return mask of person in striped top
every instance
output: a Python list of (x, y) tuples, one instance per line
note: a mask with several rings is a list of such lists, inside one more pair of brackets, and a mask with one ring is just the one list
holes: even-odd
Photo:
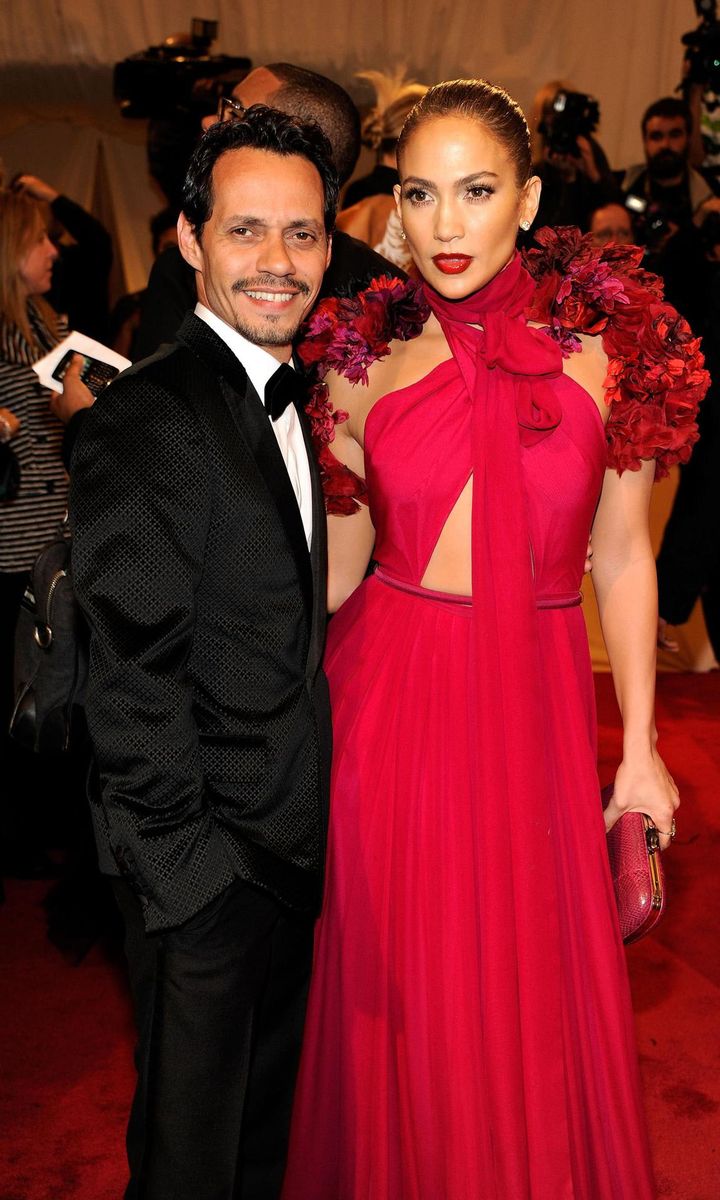
[[(27, 847), (32, 844), (31, 825), (38, 813), (26, 800), (33, 788), (34, 764), (6, 735), (13, 701), (13, 673), (14, 633), (21, 600), (35, 557), (57, 529), (67, 505), (67, 478), (62, 459), (63, 423), (51, 409), (52, 394), (40, 384), (31, 365), (45, 355), (67, 332), (66, 322), (43, 298), (51, 286), (53, 265), (58, 253), (48, 236), (44, 206), (37, 200), (16, 190), (0, 190), (0, 405), (20, 424), (11, 446), (20, 470), (19, 486), (0, 505), (0, 703), (2, 771), (7, 806), (2, 818), (5, 865), (9, 859), (26, 858)], [(71, 373), (69, 385), (79, 403), (92, 403), (92, 396), (79, 377), (79, 365)]]

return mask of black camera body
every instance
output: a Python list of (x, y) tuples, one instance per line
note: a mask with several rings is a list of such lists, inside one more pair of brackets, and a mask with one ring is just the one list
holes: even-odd
[(600, 117), (599, 104), (595, 98), (587, 94), (568, 91), (559, 91), (553, 100), (550, 113), (541, 122), (538, 127), (551, 154), (579, 156), (580, 150), (577, 141), (578, 137), (588, 137), (597, 127)]
[[(217, 34), (218, 22), (192, 18), (190, 40), (182, 42), (169, 38), (166, 42), (130, 56), (117, 64), (114, 69), (113, 90), (124, 117), (160, 120), (189, 115), (200, 117), (216, 110), (219, 96), (229, 90), (247, 74), (252, 65), (250, 58), (209, 54), (210, 47)], [(223, 87), (221, 80), (227, 77), (228, 87)], [(208, 85), (207, 81), (216, 81), (215, 85)]]
[(660, 249), (667, 235), (670, 231), (670, 227), (659, 205), (631, 193), (625, 197), (625, 205), (632, 217), (634, 237), (637, 243), (645, 247), (652, 252)]

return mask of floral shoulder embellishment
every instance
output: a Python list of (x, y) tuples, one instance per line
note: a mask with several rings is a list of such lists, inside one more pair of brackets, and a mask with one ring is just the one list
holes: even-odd
[(540, 248), (527, 250), (523, 259), (537, 286), (527, 317), (544, 325), (549, 336), (558, 342), (565, 356), (581, 348), (579, 333), (600, 335), (609, 360), (606, 388), (611, 411), (606, 428), (610, 464), (620, 472), (639, 469), (642, 459), (656, 458), (656, 478), (663, 478), (674, 463), (687, 461), (697, 437), (696, 410), (710, 383), (698, 339), (694, 337), (688, 324), (663, 298), (662, 280), (640, 267), (644, 251), (634, 246), (597, 247), (575, 227), (542, 228), (534, 237)]
[(370, 287), (351, 298), (330, 297), (321, 302), (305, 326), (303, 337), (297, 349), (311, 381), (310, 395), (306, 410), (311, 422), (311, 432), (319, 465), (328, 514), (349, 515), (358, 510), (358, 502), (367, 503), (365, 481), (336, 459), (329, 448), (335, 436), (335, 425), (347, 420), (349, 415), (341, 410), (335, 411), (329, 399), (325, 377), (332, 369), (355, 383), (368, 384), (368, 366), (386, 355), (393, 340), (410, 340), (419, 334), (430, 312), (417, 283), (383, 275), (371, 283)]

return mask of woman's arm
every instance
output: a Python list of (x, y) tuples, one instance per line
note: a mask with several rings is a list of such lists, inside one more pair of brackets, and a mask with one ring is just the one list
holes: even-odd
[[(375, 538), (375, 533), (367, 506), (361, 503), (358, 510), (349, 516), (328, 516), (328, 612), (335, 612), (363, 580), (370, 560)], [(361, 418), (361, 401), (368, 400), (364, 389), (331, 372), (327, 378), (330, 400), (335, 410), (343, 410), (349, 413), (349, 420), (336, 425), (334, 438), (329, 450), (339, 461), (353, 470), (361, 479), (365, 477), (364, 451), (356, 436)]]
[[(656, 749), (657, 734), (654, 716), (657, 616), (657, 580), (649, 532), (649, 503), (655, 469), (654, 462), (644, 461), (639, 471), (625, 471), (622, 476), (608, 469), (593, 529), (593, 579), (601, 621), (623, 723), (623, 759), (617, 773), (613, 798), (604, 813), (608, 830), (625, 811), (640, 811), (649, 815), (659, 830), (668, 833), (679, 801), (677, 789)], [(661, 835), (661, 846), (666, 847), (670, 839)]]

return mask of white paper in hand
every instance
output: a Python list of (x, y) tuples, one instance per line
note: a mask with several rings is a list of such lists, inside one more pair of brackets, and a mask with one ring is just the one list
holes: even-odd
[(78, 353), (98, 363), (114, 368), (119, 372), (130, 366), (131, 361), (95, 340), (77, 331), (72, 331), (45, 356), (32, 365), (44, 387), (59, 393), (63, 393), (63, 383), (54, 373), (69, 353)]

